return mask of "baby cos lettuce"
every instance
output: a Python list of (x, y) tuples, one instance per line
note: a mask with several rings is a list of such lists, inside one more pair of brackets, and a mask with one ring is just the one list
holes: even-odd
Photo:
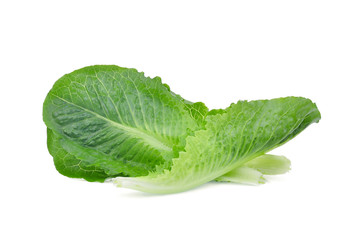
[(101, 182), (109, 178), (118, 186), (154, 193), (173, 193), (187, 190), (213, 180), (246, 183), (264, 183), (263, 174), (279, 174), (290, 170), (290, 161), (284, 157), (264, 154), (285, 143), (294, 137), (312, 123), (320, 120), (320, 114), (315, 104), (308, 99), (297, 97), (291, 97), (253, 101), (239, 101), (225, 109), (210, 110), (202, 103), (192, 103), (171, 92), (169, 87), (161, 82), (160, 77), (150, 78), (134, 69), (100, 65), (82, 68), (64, 76), (57, 81), (46, 97), (43, 108), (43, 118), (48, 130), (48, 149), (53, 158), (57, 170), (65, 176)]

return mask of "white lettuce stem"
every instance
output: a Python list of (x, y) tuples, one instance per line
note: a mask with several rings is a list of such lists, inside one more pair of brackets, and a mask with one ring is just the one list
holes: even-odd
[(217, 181), (222, 181), (238, 183), (243, 184), (255, 185), (265, 183), (265, 179), (263, 176), (263, 174), (255, 169), (247, 167), (239, 167), (215, 179)]

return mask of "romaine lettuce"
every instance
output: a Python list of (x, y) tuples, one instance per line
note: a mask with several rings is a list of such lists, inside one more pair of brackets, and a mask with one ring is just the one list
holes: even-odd
[(203, 103), (193, 103), (172, 92), (168, 86), (162, 83), (159, 77), (151, 79), (134, 69), (100, 65), (82, 68), (64, 76), (57, 81), (46, 97), (43, 108), (43, 119), (48, 128), (48, 149), (54, 160), (57, 170), (66, 176), (101, 182), (109, 178), (119, 186), (155, 193), (172, 193), (187, 190), (212, 180), (246, 183), (263, 183), (263, 174), (279, 174), (289, 170), (290, 162), (286, 158), (263, 154), (290, 140), (312, 123), (320, 120), (320, 114), (315, 104), (308, 99), (297, 97), (292, 97), (253, 101), (240, 101), (227, 108), (209, 111)]

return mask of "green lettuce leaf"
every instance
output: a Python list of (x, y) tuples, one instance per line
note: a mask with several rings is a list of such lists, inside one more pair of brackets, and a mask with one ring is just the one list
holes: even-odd
[(173, 159), (173, 164), (170, 170), (166, 170), (163, 172), (151, 172), (148, 176), (136, 177), (119, 177), (114, 179), (114, 183), (118, 186), (130, 188), (146, 192), (157, 193), (172, 193), (184, 191), (198, 186), (207, 182), (215, 179), (237, 168), (242, 166), (247, 162), (285, 143), (302, 131), (313, 122), (318, 122), (320, 118), (320, 114), (315, 104), (308, 99), (297, 97), (288, 97), (269, 100), (247, 101), (239, 101), (223, 111), (215, 111), (207, 115), (205, 129), (196, 131), (194, 136), (188, 136), (184, 152), (180, 152), (178, 158)]
[[(208, 110), (203, 104), (186, 102), (177, 95), (173, 94), (166, 85), (162, 84), (161, 80), (158, 76), (152, 79), (134, 69), (130, 69), (113, 66), (91, 66), (73, 72), (64, 76), (57, 81), (45, 99), (43, 110), (43, 118), (48, 128), (61, 137), (58, 141), (60, 147), (87, 166), (102, 170), (108, 176), (118, 175), (135, 176), (147, 175), (151, 171), (158, 169), (169, 169), (172, 163), (172, 158), (177, 157), (180, 151), (184, 149), (186, 137), (203, 126), (204, 116)], [(64, 175), (69, 175), (67, 171), (63, 171)], [(63, 161), (69, 161), (66, 157)]]

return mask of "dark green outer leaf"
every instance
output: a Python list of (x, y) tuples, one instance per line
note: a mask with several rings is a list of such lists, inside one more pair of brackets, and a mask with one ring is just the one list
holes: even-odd
[(172, 160), (184, 146), (186, 137), (201, 126), (191, 115), (187, 105), (176, 96), (171, 93), (167, 87), (162, 84), (160, 78), (149, 79), (134, 69), (128, 69), (115, 66), (92, 66), (75, 71), (59, 79), (49, 93), (44, 103), (44, 121), (49, 128), (61, 137), (60, 143), (62, 148), (72, 155), (81, 160), (87, 165), (101, 169), (108, 175), (123, 174), (133, 176), (145, 175), (159, 166), (169, 168)]

